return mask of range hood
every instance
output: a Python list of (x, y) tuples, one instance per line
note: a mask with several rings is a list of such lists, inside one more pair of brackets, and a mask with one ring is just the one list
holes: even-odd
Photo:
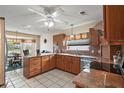
[(82, 45), (89, 45), (90, 43), (90, 39), (81, 39), (79, 40), (69, 40), (66, 42), (67, 46), (71, 46)]

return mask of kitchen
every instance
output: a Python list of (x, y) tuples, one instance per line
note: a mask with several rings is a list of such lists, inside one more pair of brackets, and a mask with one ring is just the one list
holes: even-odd
[[(66, 87), (89, 88), (107, 88), (105, 87), (112, 88), (123, 88), (124, 86), (123, 76), (124, 74), (124, 29), (123, 25), (124, 23), (123, 18), (124, 6), (110, 5), (101, 6), (99, 5), (95, 6), (89, 5), (90, 6), (85, 6), (81, 5), (83, 6), (61, 6), (56, 10), (60, 12), (59, 8), (65, 9), (64, 8), (64, 7), (71, 10), (76, 9), (72, 12), (74, 12), (78, 11), (77, 19), (73, 19), (77, 20), (85, 21), (85, 23), (77, 24), (72, 24), (73, 20), (70, 24), (68, 24), (68, 27), (64, 28), (64, 31), (56, 31), (56, 34), (53, 30), (53, 28), (45, 28), (50, 33), (48, 34), (47, 35), (45, 31), (42, 35), (39, 31), (37, 35), (40, 35), (40, 39), (36, 41), (32, 41), (32, 42), (36, 42), (38, 41), (40, 44), (34, 52), (33, 54), (29, 54), (28, 52), (24, 53), (27, 54), (23, 56), (23, 67), (21, 69), (18, 69), (14, 71), (7, 72), (9, 77), (11, 82), (10, 87), (38, 87), (40, 84), (30, 84), (31, 80), (33, 82), (35, 81), (31, 79), (35, 79), (43, 85), (40, 87), (51, 87), (55, 88), (60, 87), (65, 87), (66, 83), (64, 82), (69, 81), (70, 85), (66, 86)], [(15, 71), (23, 81), (28, 82), (28, 86), (24, 84), (23, 84), (18, 85), (22, 82), (18, 80), (14, 83), (14, 77), (10, 77), (15, 74)], [(35, 15), (35, 16), (39, 14), (41, 15), (41, 13), (36, 13), (38, 12), (34, 9), (30, 8), (29, 7), (28, 12), (36, 14)], [(49, 14), (50, 9), (55, 9), (51, 6), (45, 7), (43, 6), (44, 10), (45, 8)], [(52, 75), (54, 71), (55, 77), (59, 77), (59, 79), (54, 82), (51, 80), (53, 80), (53, 76)], [(42, 79), (42, 82), (41, 82), (37, 80), (44, 77), (44, 76), (48, 78), (50, 81), (49, 80), (48, 84), (46, 79)], [(63, 76), (71, 78), (69, 79), (66, 78), (66, 81), (59, 80), (60, 79), (64, 78), (65, 77)], [(28, 26), (28, 31), (32, 29)], [(15, 31), (15, 35), (17, 35), (16, 40), (19, 35), (18, 36), (16, 32)], [(79, 19), (78, 19), (79, 16), (80, 17), (84, 20)], [(43, 19), (38, 21), (40, 21), (40, 22), (44, 21)], [(23, 40), (21, 41), (25, 42), (29, 41)], [(21, 34), (22, 32), (18, 32), (18, 34)], [(2, 62), (0, 59), (0, 64), (2, 64)], [(48, 16), (48, 19), (52, 17)], [(5, 20), (2, 18), (0, 18), (1, 20)], [(58, 28), (59, 26), (61, 24), (58, 24)], [(21, 72), (18, 73), (18, 71), (21, 71)], [(64, 22), (65, 24), (68, 22)], [(63, 73), (62, 77), (61, 73)], [(51, 21), (51, 18), (50, 20), (47, 21)], [(49, 75), (47, 74), (52, 73)], [(56, 21), (58, 21), (57, 18)], [(71, 16), (67, 17), (68, 18)], [(74, 18), (69, 18), (72, 19)], [(36, 32), (31, 32), (34, 33)], [(15, 78), (18, 79), (20, 78)], [(9, 81), (8, 84), (10, 83)]]

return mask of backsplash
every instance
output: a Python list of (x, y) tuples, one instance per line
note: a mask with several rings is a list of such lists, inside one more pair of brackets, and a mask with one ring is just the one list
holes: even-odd
[(92, 46), (91, 48), (91, 45), (89, 51), (75, 50), (63, 50), (62, 53), (76, 54), (83, 55), (89, 55), (96, 56), (100, 56), (99, 49), (99, 47), (97, 46)]

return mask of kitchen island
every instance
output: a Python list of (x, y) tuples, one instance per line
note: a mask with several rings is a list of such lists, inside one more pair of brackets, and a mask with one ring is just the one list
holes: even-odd
[(74, 85), (75, 83), (75, 87), (80, 88), (124, 88), (124, 81), (121, 75), (116, 74), (112, 73), (99, 70), (92, 69), (91, 68), (89, 73), (87, 72), (83, 72), (85, 71), (80, 72), (80, 74), (78, 74), (73, 80)]

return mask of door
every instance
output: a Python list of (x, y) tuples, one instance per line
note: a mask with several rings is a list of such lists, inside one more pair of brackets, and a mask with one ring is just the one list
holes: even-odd
[(0, 17), (0, 85), (4, 85), (5, 83), (5, 22), (4, 18)]

